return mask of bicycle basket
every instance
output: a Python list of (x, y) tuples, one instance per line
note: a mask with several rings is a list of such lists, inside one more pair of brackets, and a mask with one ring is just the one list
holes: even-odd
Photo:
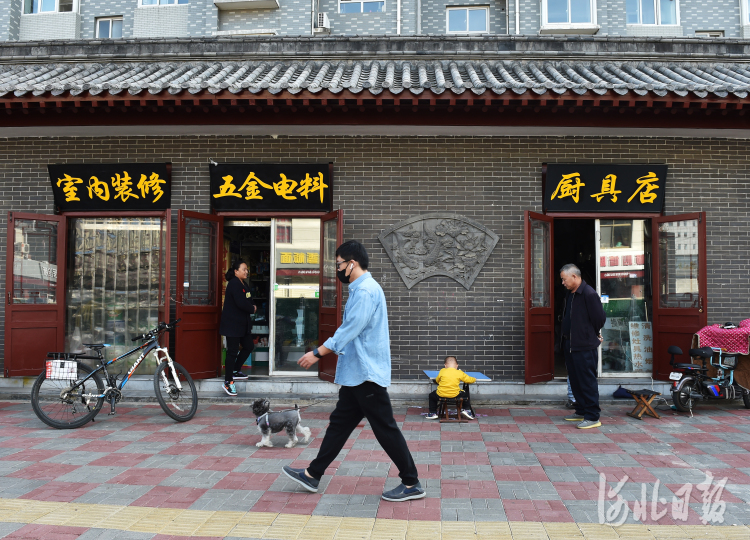
[(46, 363), (46, 378), (52, 380), (75, 380), (77, 377), (77, 362), (64, 360), (48, 360)]

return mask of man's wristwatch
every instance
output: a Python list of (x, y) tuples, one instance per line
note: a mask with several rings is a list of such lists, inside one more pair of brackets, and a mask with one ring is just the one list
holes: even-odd
[(322, 358), (322, 356), (319, 352), (318, 348), (315, 348), (313, 351), (313, 355), (317, 358)]

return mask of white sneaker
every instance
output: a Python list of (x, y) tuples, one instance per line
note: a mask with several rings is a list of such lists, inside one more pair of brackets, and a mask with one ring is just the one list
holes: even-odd
[(438, 415), (435, 413), (430, 413), (424, 418), (430, 420), (438, 419)]
[(475, 418), (470, 411), (466, 410), (462, 410), (462, 415), (467, 418), (471, 420), (474, 420)]

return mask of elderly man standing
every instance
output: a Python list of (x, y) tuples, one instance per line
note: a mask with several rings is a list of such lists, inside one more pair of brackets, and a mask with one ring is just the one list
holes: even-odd
[(564, 304), (561, 338), (561, 348), (564, 354), (570, 382), (574, 397), (575, 413), (565, 418), (566, 421), (578, 422), (578, 428), (587, 429), (601, 426), (597, 374), (598, 357), (597, 350), (601, 342), (600, 331), (606, 320), (600, 297), (594, 289), (582, 280), (580, 268), (572, 264), (567, 264), (559, 271), (563, 286), (569, 291)]

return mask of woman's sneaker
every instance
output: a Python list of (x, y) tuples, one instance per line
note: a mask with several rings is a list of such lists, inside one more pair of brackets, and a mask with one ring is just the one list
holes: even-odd
[(233, 378), (236, 379), (240, 379), (244, 380), (249, 378), (248, 375), (245, 374), (240, 371), (237, 371), (233, 373)]
[(463, 416), (470, 420), (474, 420), (475, 418), (475, 416), (469, 411), (464, 409), (461, 412)]
[(235, 385), (233, 381), (229, 382), (225, 382), (222, 387), (227, 394), (231, 396), (237, 396), (237, 393)]
[(431, 420), (438, 419), (438, 415), (435, 413), (428, 413), (425, 418), (429, 420)]

